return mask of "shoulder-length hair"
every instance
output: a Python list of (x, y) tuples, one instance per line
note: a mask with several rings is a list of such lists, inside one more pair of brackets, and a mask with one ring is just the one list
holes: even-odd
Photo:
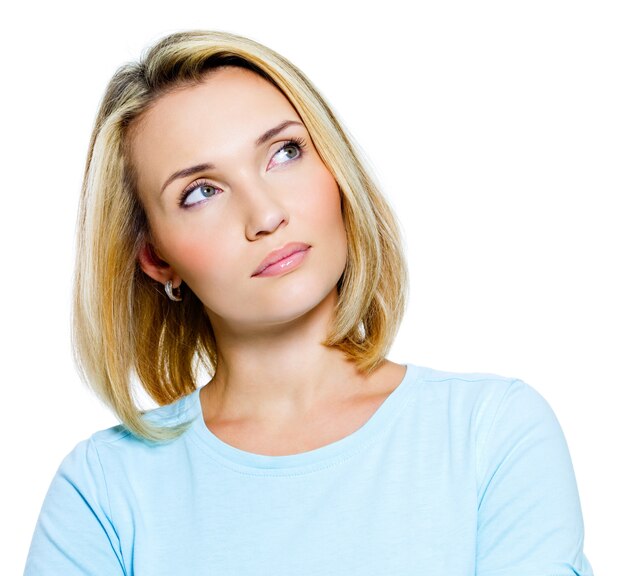
[(202, 302), (188, 289), (182, 302), (172, 302), (164, 295), (161, 285), (147, 276), (138, 265), (138, 253), (150, 239), (149, 223), (136, 191), (136, 175), (129, 159), (129, 134), (133, 124), (158, 98), (172, 89), (200, 83), (210, 70), (225, 66), (238, 66), (254, 71), (279, 89), (299, 114), (323, 162), (334, 176), (340, 190), (348, 245), (347, 266), (338, 284), (339, 295), (334, 321), (323, 344), (341, 349), (362, 371), (371, 372), (385, 357), (396, 333), (406, 304), (407, 274), (398, 227), (392, 212), (339, 120), (308, 78), (285, 58), (253, 40), (223, 32), (189, 31), (166, 36), (146, 51), (139, 61), (122, 66), (110, 80), (98, 112), (89, 147), (79, 210), (73, 313), (73, 340), (76, 360), (81, 375), (131, 432), (148, 440), (163, 440), (175, 437), (182, 428), (156, 426), (143, 417), (135, 397), (134, 378), (158, 405), (169, 404), (196, 389), (198, 371), (202, 366), (212, 376), (217, 364), (216, 341)]

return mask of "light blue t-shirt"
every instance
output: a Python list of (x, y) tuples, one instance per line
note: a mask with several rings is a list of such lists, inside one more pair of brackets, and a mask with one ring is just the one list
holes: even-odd
[(52, 482), (41, 511), (26, 566), (26, 576), (89, 575), (350, 576), (591, 576), (592, 570), (583, 552), (583, 523), (575, 477), (564, 435), (548, 403), (523, 381), (489, 374), (459, 374), (410, 365), (401, 383), (362, 427), (340, 440), (312, 451), (286, 456), (257, 455), (236, 448), (220, 440), (204, 424), (197, 391), (171, 405), (157, 409), (151, 416), (169, 424), (192, 419), (191, 427), (175, 441), (159, 445), (145, 443), (119, 427), (100, 432), (78, 445), (63, 462)]

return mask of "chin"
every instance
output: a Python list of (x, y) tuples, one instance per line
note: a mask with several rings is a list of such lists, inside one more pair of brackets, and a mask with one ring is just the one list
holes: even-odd
[[(330, 289), (322, 290), (312, 290), (311, 286), (301, 285), (296, 289), (282, 291), (269, 297), (259, 298), (249, 301), (249, 305), (236, 311), (232, 310), (219, 315), (222, 323), (234, 327), (239, 331), (250, 330), (254, 331), (261, 330), (265, 327), (272, 327), (287, 326), (300, 320), (322, 321), (327, 324), (334, 312), (334, 307), (338, 298), (338, 291), (335, 283)], [(209, 317), (212, 318), (213, 314), (209, 311)]]
[(262, 308), (262, 313), (259, 319), (261, 323), (264, 321), (269, 324), (286, 323), (317, 314), (324, 316), (330, 316), (333, 310), (338, 297), (338, 292), (335, 284), (331, 290), (316, 294), (312, 294), (310, 290), (300, 291), (300, 293), (285, 294), (277, 301), (273, 302)]

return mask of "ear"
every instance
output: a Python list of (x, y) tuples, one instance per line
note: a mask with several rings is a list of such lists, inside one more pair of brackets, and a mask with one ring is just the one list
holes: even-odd
[(139, 251), (137, 258), (139, 264), (144, 273), (161, 284), (165, 284), (170, 279), (174, 288), (179, 287), (182, 281), (169, 264), (160, 258), (152, 244), (145, 241)]

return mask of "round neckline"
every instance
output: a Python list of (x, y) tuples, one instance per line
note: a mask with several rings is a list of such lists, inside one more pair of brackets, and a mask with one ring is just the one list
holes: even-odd
[(401, 381), (363, 425), (348, 435), (333, 442), (311, 450), (294, 454), (273, 456), (254, 453), (237, 448), (220, 439), (205, 425), (199, 396), (200, 388), (193, 393), (193, 400), (196, 416), (191, 426), (190, 433), (202, 449), (216, 461), (229, 468), (246, 473), (269, 475), (291, 475), (305, 473), (330, 466), (346, 459), (360, 450), (372, 440), (392, 421), (401, 408), (408, 404), (403, 400), (409, 391), (417, 373), (417, 367), (407, 363), (405, 373)]

